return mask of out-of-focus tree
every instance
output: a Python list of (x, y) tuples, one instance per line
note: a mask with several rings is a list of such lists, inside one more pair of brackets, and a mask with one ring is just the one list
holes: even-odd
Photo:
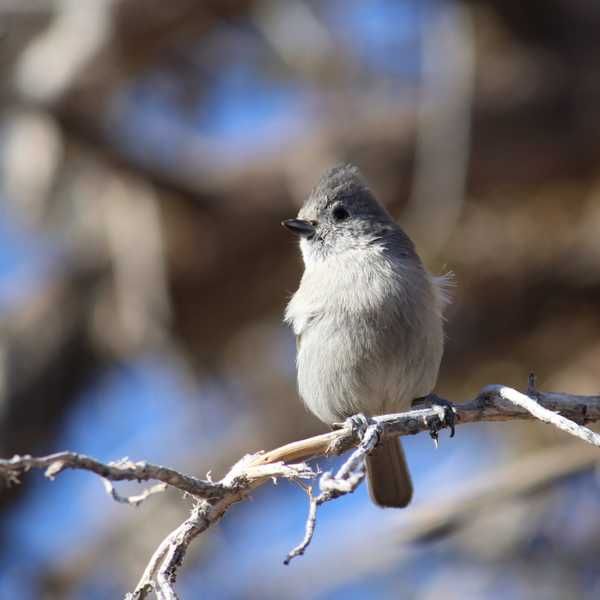
[[(320, 431), (294, 394), (293, 339), (279, 321), (286, 299), (301, 273), (295, 246), (279, 228), (279, 220), (294, 213), (322, 170), (339, 161), (357, 162), (380, 197), (410, 232), (433, 271), (453, 270), (456, 276), (440, 390), (449, 398), (465, 399), (491, 381), (522, 387), (533, 369), (542, 388), (589, 394), (598, 390), (600, 265), (600, 134), (595, 116), (600, 96), (598, 72), (600, 7), (591, 2), (442, 1), (374, 2), (131, 0), (5, 0), (0, 6), (0, 454), (51, 451), (73, 445), (109, 460), (127, 453), (201, 473), (209, 468), (221, 472), (242, 454)], [(527, 578), (533, 574), (560, 597), (598, 593), (599, 580), (589, 562), (600, 542), (592, 519), (577, 518), (571, 500), (587, 515), (598, 515), (591, 478), (581, 475), (533, 501), (508, 502), (450, 539), (412, 551), (404, 549), (380, 566), (365, 558), (360, 543), (376, 543), (352, 526), (353, 583), (333, 565), (337, 543), (326, 542), (293, 573), (298, 596), (353, 587), (387, 598), (398, 580), (418, 598), (453, 588), (456, 594), (491, 597), (513, 575), (521, 597), (535, 597)], [(0, 525), (5, 595), (27, 574), (33, 586), (30, 597), (87, 597), (129, 590), (158, 540), (184, 514), (178, 497), (153, 498), (133, 515), (75, 477), (61, 496), (39, 483), (2, 491)], [(211, 597), (249, 597), (247, 590), (227, 579), (234, 566), (254, 583), (257, 597), (281, 597), (283, 574), (257, 580), (252, 569), (278, 559), (289, 545), (273, 534), (256, 553), (260, 530), (304, 521), (304, 497), (279, 488), (289, 505), (285, 521), (265, 516), (257, 503), (242, 508), (190, 557), (185, 584), (194, 589), (202, 578)], [(421, 490), (462, 485), (448, 477), (454, 459), (475, 471), (555, 442), (556, 433), (528, 424), (462, 434), (437, 469), (425, 446), (410, 446)], [(68, 505), (95, 508), (76, 510), (68, 524), (89, 535), (56, 541), (56, 530), (32, 532), (25, 524), (46, 514), (49, 521)], [(337, 507), (325, 532), (348, 523), (352, 509), (377, 528), (412, 516), (367, 513), (361, 496)], [(440, 567), (427, 577), (414, 564), (422, 556), (440, 558)], [(301, 575), (318, 570), (308, 591)], [(264, 492), (260, 499), (269, 507), (277, 492)], [(28, 562), (30, 544), (39, 548)]]

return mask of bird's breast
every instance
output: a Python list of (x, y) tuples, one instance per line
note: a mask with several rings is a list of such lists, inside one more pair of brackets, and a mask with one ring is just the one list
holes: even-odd
[[(408, 280), (418, 288), (428, 284), (419, 271), (411, 275), (395, 269), (375, 254), (366, 261), (364, 254), (350, 261), (332, 262), (326, 268), (306, 270), (298, 290), (288, 305), (286, 320), (291, 323), (298, 338), (297, 368), (299, 392), (309, 409), (323, 421), (331, 423), (357, 413), (375, 414), (407, 408), (412, 398), (431, 392), (438, 370), (442, 344), (441, 321), (432, 327), (428, 320), (435, 321), (434, 311), (427, 309), (427, 289), (422, 303), (409, 302)], [(415, 277), (424, 279), (415, 282)]]

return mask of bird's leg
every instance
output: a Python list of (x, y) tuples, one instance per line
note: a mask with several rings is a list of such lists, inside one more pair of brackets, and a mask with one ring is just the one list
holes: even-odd
[(441, 416), (438, 413), (439, 424), (435, 421), (429, 422), (430, 435), (433, 440), (436, 447), (438, 446), (439, 436), (439, 432), (444, 425), (450, 428), (450, 438), (454, 437), (455, 433), (455, 408), (449, 401), (442, 398), (433, 393), (432, 393), (427, 396), (415, 400), (415, 402), (425, 401), (430, 403), (431, 407), (435, 409), (439, 409)]
[(370, 424), (369, 419), (362, 413), (357, 413), (346, 420), (351, 424), (353, 436), (354, 435), (358, 436), (362, 440), (367, 429)]
[(344, 428), (349, 423), (351, 427), (352, 434), (362, 439), (362, 437), (370, 423), (369, 419), (362, 413), (358, 413), (349, 417), (342, 422), (335, 422), (331, 424), (331, 428), (335, 430)]
[(366, 433), (368, 428), (372, 423), (369, 418), (362, 413), (358, 413), (347, 418), (344, 422), (334, 423), (331, 425), (332, 429), (340, 429), (347, 426), (349, 424), (351, 429), (352, 435), (358, 440), (362, 442)]

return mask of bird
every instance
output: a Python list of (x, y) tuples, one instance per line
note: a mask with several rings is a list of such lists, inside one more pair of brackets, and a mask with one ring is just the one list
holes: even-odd
[[(436, 384), (444, 347), (444, 308), (448, 301), (448, 277), (431, 275), (424, 266), (412, 241), (378, 201), (356, 166), (345, 163), (329, 169), (319, 180), (295, 218), (285, 220), (281, 224), (298, 237), (304, 268), (299, 286), (287, 305), (284, 318), (296, 334), (296, 359), (298, 392), (308, 409), (325, 424), (333, 425), (356, 415), (370, 416), (409, 410), (413, 400), (428, 396)], [(413, 494), (413, 486), (400, 439), (384, 439), (365, 460), (370, 496), (377, 506), (402, 508), (409, 504)]]

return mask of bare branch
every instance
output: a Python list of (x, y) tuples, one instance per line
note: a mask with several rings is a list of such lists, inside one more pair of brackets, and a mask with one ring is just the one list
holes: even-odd
[(142, 481), (157, 480), (190, 494), (209, 498), (222, 496), (228, 491), (220, 484), (182, 474), (170, 468), (152, 464), (145, 461), (134, 462), (124, 459), (106, 464), (85, 455), (66, 451), (42, 457), (22, 456), (16, 455), (10, 459), (0, 459), (0, 477), (4, 477), (9, 483), (18, 482), (19, 475), (31, 469), (45, 469), (45, 476), (52, 480), (65, 469), (75, 469), (91, 471), (109, 481)]
[(555, 412), (544, 407), (534, 399), (516, 390), (506, 387), (501, 387), (498, 392), (502, 398), (511, 402), (523, 408), (529, 412), (536, 418), (544, 422), (555, 425), (558, 428), (593, 445), (600, 447), (600, 436), (588, 428), (580, 425), (562, 416), (559, 412)]
[(314, 479), (317, 473), (304, 463), (291, 464), (287, 465), (282, 462), (278, 462), (264, 465), (254, 465), (256, 455), (247, 455), (235, 464), (220, 482), (231, 492), (218, 499), (198, 499), (189, 517), (163, 540), (149, 562), (140, 581), (133, 593), (127, 596), (127, 600), (143, 600), (151, 590), (155, 589), (159, 598), (171, 599), (177, 597), (172, 587), (179, 567), (192, 540), (219, 520), (231, 505), (244, 499), (249, 492), (269, 480), (283, 478), (295, 481), (303, 479)]
[[(303, 567), (282, 572), (273, 571), (268, 574), (255, 594), (259, 597), (265, 589), (293, 589), (297, 597), (307, 596), (326, 597), (331, 590), (346, 586), (361, 578), (372, 577), (389, 568), (397, 568), (406, 561), (412, 561), (419, 550), (414, 544), (457, 533), (464, 526), (472, 527), (480, 515), (487, 519), (490, 514), (502, 514), (503, 507), (515, 501), (528, 499), (538, 506), (541, 499), (534, 494), (544, 492), (575, 474), (592, 471), (600, 462), (600, 455), (597, 448), (564, 435), (565, 440), (554, 445), (519, 452), (497, 466), (489, 466), (482, 471), (444, 490), (442, 502), (438, 493), (415, 504), (398, 521), (392, 521), (386, 528), (364, 527), (333, 552), (321, 556), (318, 570), (312, 571), (308, 582)], [(381, 551), (375, 553), (362, 551), (374, 547)]]
[(157, 575), (157, 582), (158, 586), (157, 593), (159, 600), (180, 600), (173, 586), (175, 582), (176, 571), (183, 559), (185, 548), (182, 550), (176, 545), (172, 545), (169, 549), (163, 565)]
[[(114, 490), (110, 482), (126, 480), (146, 481), (156, 480), (190, 494), (194, 499), (194, 506), (189, 517), (163, 540), (150, 560), (138, 585), (128, 599), (143, 600), (153, 591), (161, 598), (171, 600), (178, 598), (173, 587), (177, 572), (193, 539), (220, 520), (231, 505), (245, 499), (251, 491), (270, 480), (281, 478), (297, 482), (315, 479), (319, 474), (304, 462), (290, 462), (313, 457), (337, 455), (351, 449), (356, 448), (335, 475), (328, 472), (320, 476), (320, 494), (314, 497), (309, 486), (309, 511), (303, 541), (287, 555), (286, 563), (303, 553), (310, 543), (315, 529), (318, 506), (355, 490), (365, 478), (365, 458), (381, 438), (413, 435), (423, 431), (437, 431), (448, 426), (438, 405), (430, 408), (418, 408), (405, 413), (377, 416), (368, 420), (362, 434), (357, 429), (355, 421), (349, 420), (338, 430), (288, 444), (270, 451), (245, 456), (232, 467), (224, 478), (217, 482), (195, 478), (168, 468), (144, 462), (132, 462), (126, 459), (113, 463), (105, 464), (87, 456), (71, 452), (62, 452), (43, 457), (21, 456), (0, 460), (0, 477), (10, 484), (18, 481), (20, 475), (33, 468), (46, 469), (46, 477), (53, 478), (67, 468), (91, 471), (103, 477), (108, 492), (119, 501), (135, 505), (159, 490), (157, 486), (131, 498), (122, 498)], [(538, 392), (531, 381), (526, 394), (501, 385), (486, 386), (473, 401), (454, 405), (455, 425), (483, 421), (504, 421), (538, 418), (595, 446), (600, 446), (600, 436), (584, 426), (587, 422), (600, 421), (600, 397)]]
[(330, 472), (325, 472), (320, 479), (321, 492), (316, 498), (312, 494), (312, 490), (309, 490), (309, 511), (306, 524), (304, 537), (300, 544), (291, 550), (284, 561), (287, 566), (293, 558), (303, 555), (312, 540), (316, 524), (318, 506), (341, 496), (355, 491), (365, 477), (365, 460), (367, 456), (375, 447), (380, 439), (381, 427), (376, 424), (371, 424), (365, 430), (360, 444), (333, 477)]
[(301, 542), (289, 552), (284, 562), (285, 566), (289, 564), (293, 558), (303, 555), (306, 549), (311, 543), (316, 525), (317, 513), (318, 505), (323, 502), (318, 502), (321, 498), (322, 494), (316, 497), (312, 495), (312, 489), (309, 493), (309, 509), (307, 517), (304, 536)]
[[(510, 388), (500, 385), (485, 386), (474, 400), (460, 404), (454, 404), (456, 425), (475, 422), (525, 420), (537, 418), (529, 409), (514, 402), (514, 397), (506, 393)], [(318, 456), (330, 456), (342, 453), (357, 445), (359, 441), (353, 433), (350, 424), (338, 430), (287, 444), (258, 456), (256, 462), (261, 464), (276, 461), (300, 460)], [(577, 426), (591, 422), (600, 421), (600, 396), (582, 396), (559, 393), (536, 392), (534, 401), (535, 405), (557, 414), (573, 422), (572, 431), (590, 431), (586, 428)], [(413, 435), (430, 430), (432, 422), (438, 428), (446, 428), (448, 424), (440, 422), (440, 412), (439, 407), (417, 409), (406, 413), (392, 414), (374, 417), (373, 421), (381, 425), (381, 433), (384, 438)]]
[(167, 485), (164, 483), (157, 484), (145, 490), (141, 494), (130, 496), (121, 496), (116, 490), (112, 482), (107, 479), (103, 479), (104, 486), (106, 491), (116, 502), (126, 504), (137, 506), (150, 496), (154, 494), (163, 492), (167, 489)]

